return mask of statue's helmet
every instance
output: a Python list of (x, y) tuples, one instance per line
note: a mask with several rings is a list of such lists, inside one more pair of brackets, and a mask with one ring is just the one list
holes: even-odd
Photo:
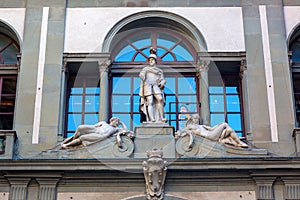
[(156, 49), (152, 47), (151, 47), (149, 51), (150, 53), (149, 58), (148, 56), (148, 61), (150, 58), (154, 58), (157, 62)]
[(153, 59), (157, 60), (157, 56), (154, 54), (150, 54), (148, 58), (148, 60), (151, 58), (155, 58)]

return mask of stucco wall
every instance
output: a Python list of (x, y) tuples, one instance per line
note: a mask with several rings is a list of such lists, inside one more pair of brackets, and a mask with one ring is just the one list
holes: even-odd
[(0, 21), (3, 22), (12, 28), (17, 34), (18, 38), (19, 38), (21, 42), (23, 39), (24, 24), (25, 18), (25, 8), (0, 8)]
[(118, 22), (134, 13), (153, 10), (158, 11), (164, 11), (176, 14), (186, 19), (196, 26), (203, 35), (208, 47), (208, 51), (219, 51), (223, 52), (238, 51), (244, 51), (245, 49), (243, 24), (242, 15), (242, 7), (204, 8), (182, 8), (176, 7), (170, 8), (160, 7), (158, 8), (68, 8), (66, 18), (65, 53), (75, 53), (79, 52), (83, 53), (96, 52), (101, 52), (104, 39), (113, 26)]
[(285, 6), (284, 9), (284, 14), (285, 22), (286, 32), (287, 40), (289, 37), (293, 32), (295, 28), (297, 28), (298, 25), (300, 25), (300, 6)]

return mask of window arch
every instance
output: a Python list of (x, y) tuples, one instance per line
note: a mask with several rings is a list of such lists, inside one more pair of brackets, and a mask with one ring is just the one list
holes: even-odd
[(136, 32), (128, 38), (123, 40), (119, 46), (114, 50), (115, 53), (113, 54), (114, 62), (132, 62), (137, 63), (142, 62), (146, 62), (151, 47), (157, 49), (158, 63), (187, 62), (195, 62), (196, 53), (191, 43), (188, 41), (181, 35), (172, 30), (168, 30), (163, 28), (159, 28), (155, 29), (148, 28)]
[[(159, 67), (164, 70), (164, 75), (167, 82), (166, 86), (164, 90), (165, 94), (165, 112), (168, 123), (178, 129), (182, 128), (188, 115), (194, 113), (199, 112), (198, 84), (198, 80), (195, 75), (196, 49), (188, 39), (179, 31), (163, 27), (156, 24), (154, 27), (135, 28), (122, 32), (121, 37), (116, 38), (115, 44), (112, 50), (112, 64), (111, 95), (111, 114), (120, 118), (132, 130), (143, 121), (143, 116), (139, 109), (139, 95), (140, 79), (138, 75), (143, 66), (147, 64), (147, 59), (150, 53), (150, 48), (153, 47), (157, 49), (158, 63)], [(187, 109), (183, 111), (181, 109), (184, 105)]]
[[(0, 23), (0, 130), (12, 130), (13, 128), (14, 109), (15, 105), (16, 91), (17, 80), (18, 66), (18, 61), (17, 56), (20, 52), (20, 48), (18, 42), (13, 39), (17, 37), (11, 33), (14, 32), (3, 23)], [(10, 35), (6, 34), (9, 33)]]
[(15, 40), (4, 34), (0, 33), (0, 64), (16, 64), (17, 62), (17, 55), (19, 52), (20, 51), (19, 46)]
[(291, 54), (292, 64), (292, 69), (291, 67), (292, 75), (293, 88), (294, 98), (295, 111), (296, 123), (296, 127), (299, 127), (300, 125), (300, 25), (295, 31), (291, 37), (289, 49), (291, 51), (292, 55)]

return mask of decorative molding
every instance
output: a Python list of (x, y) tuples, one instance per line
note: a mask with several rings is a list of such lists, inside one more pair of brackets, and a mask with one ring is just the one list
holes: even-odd
[(201, 73), (205, 72), (207, 73), (209, 69), (210, 60), (200, 60), (196, 65), (196, 76), (200, 77), (201, 75)]
[(274, 189), (273, 184), (276, 178), (277, 177), (255, 177), (254, 179), (256, 183), (257, 187), (257, 199), (262, 200), (274, 200)]
[(241, 61), (240, 68), (240, 74), (239, 75), (242, 80), (244, 76), (245, 71), (246, 73), (247, 67), (247, 63), (245, 58), (244, 57)]
[(27, 198), (28, 185), (30, 181), (30, 178), (8, 178), (8, 180), (10, 184), (9, 200), (26, 200)]
[(40, 186), (39, 189), (39, 199), (42, 200), (56, 200), (56, 187), (58, 182), (60, 178), (36, 178), (36, 179)]
[(102, 58), (104, 59), (100, 59), (98, 60), (99, 72), (101, 73), (106, 72), (108, 73), (110, 71), (111, 61), (109, 58)]
[(285, 199), (292, 200), (299, 200), (300, 198), (300, 180), (298, 178), (300, 177), (296, 177), (294, 176), (292, 177), (281, 177), (282, 181), (284, 182), (285, 188)]
[(147, 151), (148, 160), (143, 162), (143, 170), (146, 183), (146, 187), (147, 199), (150, 200), (162, 200), (164, 197), (164, 184), (167, 172), (167, 162), (162, 159), (163, 154), (161, 150), (154, 148), (153, 150), (149, 151)]

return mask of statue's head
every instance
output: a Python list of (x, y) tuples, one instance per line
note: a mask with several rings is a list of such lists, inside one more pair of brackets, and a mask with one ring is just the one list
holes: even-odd
[(155, 63), (157, 63), (156, 49), (152, 47), (150, 49), (150, 54), (148, 58), (148, 60), (150, 63), (151, 64), (150, 60), (153, 59), (155, 60)]
[(199, 124), (200, 120), (200, 118), (199, 114), (192, 114), (188, 120), (186, 121), (185, 126), (185, 127), (192, 124)]
[(120, 123), (120, 119), (117, 117), (112, 117), (110, 120), (110, 125), (115, 126), (113, 127), (117, 127)]

